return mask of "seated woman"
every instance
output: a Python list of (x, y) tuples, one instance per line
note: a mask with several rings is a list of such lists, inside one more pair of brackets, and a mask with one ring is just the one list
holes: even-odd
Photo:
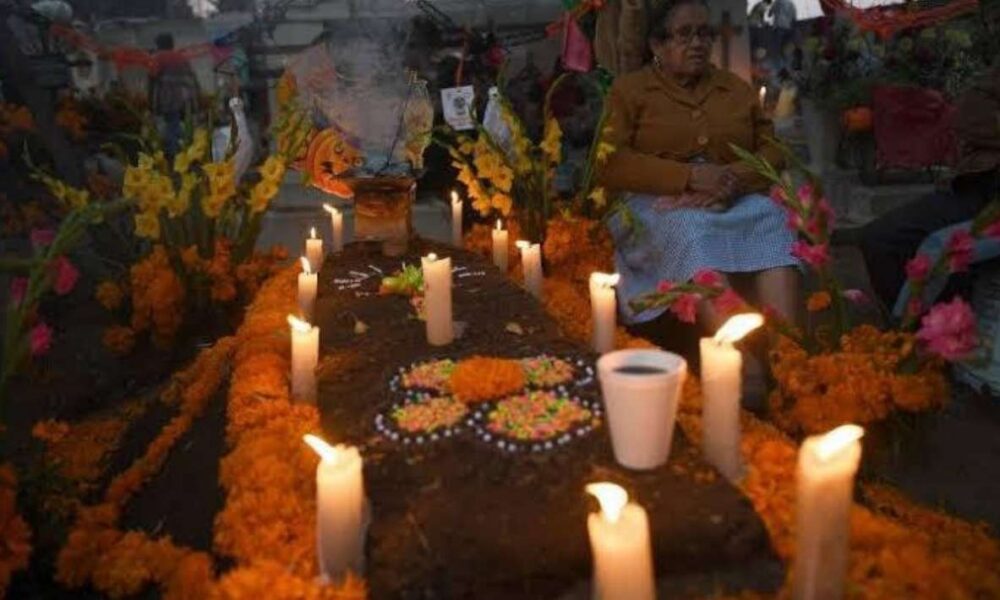
[[(708, 8), (702, 0), (674, 0), (653, 15), (649, 37), (653, 63), (616, 80), (611, 91), (608, 139), (616, 148), (599, 175), (602, 183), (610, 190), (625, 193), (624, 201), (636, 222), (627, 225), (620, 213), (609, 222), (616, 245), (616, 266), (622, 276), (618, 298), (630, 324), (653, 320), (664, 311), (636, 314), (627, 306), (630, 299), (655, 289), (660, 280), (687, 281), (700, 269), (713, 269), (728, 275), (746, 274), (753, 282), (760, 303), (771, 306), (787, 318), (794, 318), (798, 283), (797, 261), (789, 254), (795, 236), (786, 228), (784, 212), (765, 195), (769, 183), (738, 161), (730, 143), (753, 152), (779, 167), (781, 152), (767, 141), (774, 129), (760, 108), (757, 96), (749, 85), (731, 73), (715, 68), (709, 61), (716, 30), (710, 25)], [(719, 322), (706, 302), (701, 315), (712, 328)]]

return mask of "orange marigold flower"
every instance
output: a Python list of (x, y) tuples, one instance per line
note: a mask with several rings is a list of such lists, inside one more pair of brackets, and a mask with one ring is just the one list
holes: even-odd
[(100, 304), (106, 309), (110, 311), (114, 311), (121, 307), (124, 299), (124, 292), (121, 286), (117, 282), (109, 281), (103, 281), (97, 287), (95, 293), (95, 297)]
[(831, 295), (826, 291), (820, 291), (812, 294), (807, 301), (807, 310), (811, 312), (818, 312), (827, 309), (831, 303)]
[(27, 524), (16, 510), (16, 487), (17, 483), (13, 468), (8, 464), (2, 464), (0, 468), (0, 596), (2, 596), (8, 585), (13, 574), (27, 567), (32, 549), (30, 541), (31, 537), (31, 532)]
[(514, 360), (476, 356), (460, 361), (456, 366), (448, 382), (451, 392), (462, 402), (477, 402), (496, 398), (518, 392), (525, 386), (524, 370), (518, 361)]
[(122, 356), (129, 354), (135, 346), (135, 333), (131, 328), (124, 326), (111, 326), (105, 330), (102, 336), (102, 342), (105, 347), (115, 355)]
[(70, 430), (70, 426), (65, 422), (52, 419), (47, 419), (36, 423), (32, 429), (32, 436), (37, 439), (48, 444), (55, 444), (64, 439)]

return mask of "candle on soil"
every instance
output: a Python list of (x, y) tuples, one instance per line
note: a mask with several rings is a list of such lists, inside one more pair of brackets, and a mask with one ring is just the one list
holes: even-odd
[(308, 434), (302, 438), (321, 458), (316, 473), (316, 511), (317, 558), (320, 573), (330, 581), (340, 581), (350, 570), (359, 575), (363, 571), (364, 517), (363, 461), (357, 448), (342, 445), (332, 446), (316, 436)]
[(501, 272), (506, 273), (508, 269), (508, 231), (503, 228), (502, 220), (498, 219), (494, 230), (492, 230), (492, 255), (494, 265), (501, 270)]
[(542, 297), (543, 281), (543, 270), (541, 256), (541, 248), (539, 244), (522, 240), (518, 240), (515, 245), (520, 249), (521, 256), (524, 285), (528, 292), (539, 299)]
[(324, 204), (323, 207), (325, 211), (329, 213), (331, 218), (332, 238), (332, 251), (337, 254), (343, 250), (343, 213), (335, 207), (329, 204)]
[(853, 500), (854, 481), (861, 455), (860, 439), (865, 431), (860, 426), (849, 424), (836, 428), (825, 434), (807, 437), (799, 451), (796, 479), (796, 548), (793, 569), (793, 599), (838, 599), (843, 597), (849, 545), (850, 511)]
[(317, 295), (318, 279), (318, 275), (313, 272), (309, 261), (304, 257), (300, 257), (302, 271), (298, 276), (298, 304), (300, 311), (306, 320), (313, 320), (313, 315), (315, 302)]
[(743, 471), (740, 450), (740, 428), (739, 419), (742, 382), (742, 356), (740, 351), (734, 347), (735, 343), (763, 324), (763, 316), (753, 313), (734, 315), (719, 329), (713, 338), (702, 338), (700, 343), (701, 370), (703, 405), (703, 420), (702, 447), (705, 458), (732, 482), (740, 479)]
[(615, 288), (620, 278), (619, 274), (608, 274), (597, 272), (590, 274), (589, 286), (592, 311), (592, 349), (601, 355), (614, 349), (614, 339), (616, 327), (616, 320), (617, 306)]
[(291, 392), (293, 400), (301, 402), (316, 403), (316, 378), (315, 371), (318, 363), (319, 349), (319, 328), (290, 314), (288, 320), (291, 332)]
[(316, 230), (313, 226), (310, 231), (310, 237), (306, 241), (306, 256), (310, 263), (313, 272), (317, 273), (321, 270), (323, 262), (323, 240), (316, 237)]
[(600, 600), (651, 600), (655, 598), (655, 582), (653, 573), (652, 552), (648, 521), (645, 510), (636, 504), (628, 502), (627, 492), (621, 487), (612, 483), (603, 482), (586, 485), (586, 491), (597, 498), (601, 508), (600, 512), (588, 515), (588, 530), (593, 559), (593, 598)]
[(457, 192), (451, 191), (451, 214), (452, 236), (452, 244), (457, 247), (462, 247), (463, 243), (463, 204)]
[(452, 310), (452, 264), (450, 258), (438, 258), (435, 253), (431, 253), (421, 259), (424, 287), (424, 305), (427, 341), (430, 345), (439, 346), (450, 344), (454, 338)]

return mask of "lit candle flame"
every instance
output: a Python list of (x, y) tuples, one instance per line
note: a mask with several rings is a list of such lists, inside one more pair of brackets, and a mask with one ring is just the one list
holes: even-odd
[(620, 280), (620, 274), (616, 273), (610, 274), (597, 272), (591, 273), (591, 279), (597, 286), (607, 288), (616, 286)]
[(293, 315), (288, 315), (287, 321), (292, 328), (294, 330), (301, 333), (307, 333), (312, 330), (312, 325), (307, 321), (298, 318)]
[(824, 462), (828, 461), (848, 447), (854, 442), (860, 439), (864, 433), (864, 429), (858, 425), (850, 424), (845, 424), (834, 429), (823, 435), (815, 446), (815, 453), (818, 459)]
[(302, 269), (305, 274), (312, 274), (311, 265), (306, 257), (300, 257), (300, 261)]
[(734, 315), (722, 325), (713, 338), (716, 344), (720, 345), (726, 343), (732, 344), (742, 339), (751, 332), (762, 326), (764, 322), (763, 316), (757, 313), (747, 313)]
[(340, 211), (335, 207), (327, 203), (324, 203), (323, 206), (324, 210), (332, 215), (337, 215)]
[(498, 218), (496, 222), (496, 230), (498, 230), (498, 231), (503, 229), (502, 224), (502, 220)]
[(338, 448), (330, 445), (322, 439), (317, 436), (310, 434), (303, 435), (303, 441), (311, 447), (321, 458), (325, 462), (335, 462), (338, 457)]
[(429, 253), (426, 257), (427, 261), (433, 262), (438, 260), (436, 253)]
[(531, 242), (524, 240), (519, 240), (515, 242), (515, 246), (521, 250), (525, 250), (531, 247), (532, 246)]
[(459, 196), (457, 192), (453, 190), (452, 192), (451, 190), (451, 200), (452, 204), (460, 204), (461, 202), (459, 198)]
[(618, 521), (624, 508), (628, 501), (628, 495), (624, 488), (616, 484), (608, 482), (589, 483), (585, 488), (586, 492), (596, 497), (600, 505), (603, 517), (609, 522), (614, 523)]
[(759, 90), (759, 98), (761, 103), (763, 103), (766, 97), (767, 89), (766, 91), (766, 86), (761, 86)]
[(310, 235), (311, 239), (316, 239), (316, 231), (315, 227), (312, 227), (310, 231)]

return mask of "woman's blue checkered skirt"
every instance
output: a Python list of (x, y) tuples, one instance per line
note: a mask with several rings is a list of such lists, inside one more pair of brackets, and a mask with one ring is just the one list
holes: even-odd
[(616, 246), (615, 263), (621, 278), (617, 292), (619, 308), (627, 323), (636, 323), (651, 320), (663, 313), (663, 309), (649, 310), (637, 315), (629, 305), (629, 301), (654, 289), (661, 280), (680, 282), (688, 280), (700, 269), (712, 269), (724, 273), (745, 273), (799, 264), (789, 252), (796, 236), (787, 229), (784, 211), (766, 196), (756, 194), (743, 197), (724, 212), (690, 209), (665, 210), (655, 207), (658, 197), (630, 193), (624, 201), (631, 214), (631, 227), (622, 212), (613, 215), (608, 225)]

